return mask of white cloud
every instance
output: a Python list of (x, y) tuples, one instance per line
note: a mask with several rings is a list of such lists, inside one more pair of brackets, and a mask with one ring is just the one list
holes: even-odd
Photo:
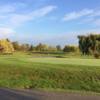
[(15, 33), (13, 29), (5, 27), (0, 27), (0, 38), (5, 38), (10, 36), (14, 34)]
[(95, 19), (93, 22), (95, 25), (100, 26), (100, 19)]
[(65, 15), (66, 16), (62, 19), (65, 21), (69, 21), (77, 19), (81, 17), (89, 15), (93, 13), (94, 11), (91, 9), (84, 9), (78, 12), (75, 11)]
[(10, 26), (15, 28), (19, 26), (28, 21), (34, 20), (40, 18), (44, 17), (51, 12), (57, 8), (56, 6), (51, 5), (45, 6), (41, 8), (34, 10), (30, 12), (21, 11), (21, 12), (22, 13), (18, 12), (17, 13), (18, 5), (13, 6), (15, 5), (10, 6), (12, 5), (8, 5), (0, 7), (0, 9), (2, 9), (0, 12), (0, 18), (1, 24), (5, 24), (3, 25), (7, 26), (11, 25)]
[[(80, 11), (79, 12), (75, 11), (65, 15), (63, 19), (63, 21), (69, 21), (78, 20), (78, 23), (81, 24), (86, 24), (91, 25), (95, 27), (96, 27), (100, 26), (100, 10), (98, 9), (84, 9)], [(83, 19), (80, 19), (81, 18)]]
[(11, 13), (15, 11), (16, 9), (16, 7), (15, 6), (7, 5), (2, 5), (4, 6), (0, 6), (0, 10), (1, 8), (0, 13), (0, 14)]
[(94, 13), (91, 14), (91, 17), (96, 17), (100, 16), (100, 11), (96, 10), (98, 11), (94, 10)]
[(16, 12), (17, 8), (17, 6), (13, 5), (0, 5), (0, 10), (1, 8), (0, 13), (0, 21), (5, 21), (5, 19), (6, 19), (7, 22), (9, 20), (7, 19), (6, 18), (8, 18), (9, 15)]
[(36, 20), (34, 19), (40, 18), (45, 16), (55, 9), (57, 7), (55, 6), (49, 5), (51, 6), (47, 6), (36, 10), (29, 13), (23, 14), (12, 14), (10, 18), (9, 22), (14, 25), (19, 25), (24, 24), (22, 23), (32, 20)]
[(14, 32), (11, 28), (1, 27), (0, 30), (0, 34), (9, 35), (7, 34), (12, 34)]
[(38, 17), (42, 17), (49, 13), (58, 7), (51, 5), (48, 6), (44, 7), (32, 12), (33, 13), (29, 14), (36, 18)]
[(0, 23), (1, 21), (0, 28), (0, 38), (3, 37), (8, 37), (14, 34), (15, 33), (14, 29), (23, 24), (26, 22), (37, 19), (43, 17), (44, 17), (55, 9), (56, 9), (56, 6), (51, 5), (45, 6), (41, 8), (34, 10), (30, 12), (25, 11), (27, 10), (23, 11), (23, 9), (21, 12), (17, 10), (19, 9), (18, 7), (20, 6), (24, 8), (26, 5), (22, 4), (14, 4), (12, 5), (6, 5), (0, 6), (0, 9), (2, 9), (0, 12)]

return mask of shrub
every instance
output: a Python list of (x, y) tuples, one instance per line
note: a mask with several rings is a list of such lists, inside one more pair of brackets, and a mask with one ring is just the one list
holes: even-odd
[(99, 52), (95, 52), (94, 55), (95, 58), (98, 59), (100, 58), (100, 53)]
[(63, 50), (65, 52), (76, 52), (77, 50), (78, 49), (74, 46), (72, 46), (66, 45)]

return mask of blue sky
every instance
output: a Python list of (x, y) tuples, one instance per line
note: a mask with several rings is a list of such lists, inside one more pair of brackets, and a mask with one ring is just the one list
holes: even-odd
[(41, 42), (44, 43), (52, 45), (62, 44), (60, 45), (71, 44), (77, 44), (77, 35), (90, 33), (88, 32), (99, 33), (100, 31), (100, 0), (1, 0), (0, 3), (0, 38), (10, 38), (11, 40), (23, 42), (37, 44)]

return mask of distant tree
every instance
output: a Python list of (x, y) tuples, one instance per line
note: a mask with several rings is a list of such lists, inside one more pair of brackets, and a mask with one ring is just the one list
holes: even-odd
[(16, 51), (20, 50), (20, 46), (18, 42), (16, 41), (17, 42), (12, 42), (12, 44), (15, 50), (18, 50)]
[(11, 41), (7, 38), (6, 40), (9, 42)]
[(30, 45), (29, 51), (33, 51), (35, 49), (33, 45)]
[(60, 45), (58, 45), (56, 46), (57, 50), (57, 51), (61, 51), (62, 50)]
[(20, 45), (20, 50), (23, 51), (29, 51), (30, 47), (30, 45), (28, 44), (24, 44)]
[(57, 51), (57, 48), (53, 46), (49, 46), (48, 49), (48, 51), (54, 52)]
[(40, 43), (36, 46), (36, 50), (39, 51), (47, 51), (48, 50), (48, 46), (45, 44)]
[(74, 46), (66, 45), (63, 50), (65, 52), (73, 52), (77, 51), (76, 47)]

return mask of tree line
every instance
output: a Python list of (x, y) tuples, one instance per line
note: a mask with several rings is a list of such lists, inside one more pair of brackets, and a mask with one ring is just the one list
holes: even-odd
[(21, 44), (17, 42), (12, 42), (13, 46), (16, 51), (37, 51), (41, 52), (50, 51), (54, 52), (57, 51), (70, 52), (75, 52), (77, 47), (76, 46), (72, 46), (66, 45), (62, 48), (60, 45), (55, 46), (51, 46), (44, 44), (40, 43), (37, 45), (36, 46), (28, 44)]
[(8, 39), (6, 39), (0, 40), (0, 53), (13, 53), (15, 51), (28, 51), (32, 52), (34, 51), (38, 52), (36, 51), (41, 52), (50, 52), (48, 51), (53, 52), (57, 52), (55, 51), (64, 52), (74, 52), (74, 53), (78, 51), (81, 53), (83, 54), (81, 55), (94, 55), (95, 57), (99, 57), (100, 55), (100, 34), (90, 34), (88, 35), (82, 35), (78, 36), (78, 40), (79, 40), (78, 46), (66, 45), (62, 48), (61, 45), (54, 46), (50, 46), (45, 44), (39, 43), (39, 44), (35, 46), (32, 44), (27, 44), (23, 43), (25, 44), (20, 44), (18, 41), (12, 42)]
[(22, 52), (26, 51), (24, 52), (28, 51), (33, 52), (31, 51), (40, 52), (57, 52), (55, 51), (64, 52), (75, 52), (77, 48), (76, 46), (65, 45), (63, 48), (59, 45), (55, 46), (50, 46), (45, 44), (39, 43), (39, 44), (35, 46), (31, 44), (25, 44), (27, 43), (22, 44), (17, 41), (13, 42), (12, 42), (8, 39), (2, 39), (4, 40), (0, 40), (0, 53), (8, 54), (6, 53), (10, 54), (8, 53), (13, 53), (15, 51), (24, 51)]

